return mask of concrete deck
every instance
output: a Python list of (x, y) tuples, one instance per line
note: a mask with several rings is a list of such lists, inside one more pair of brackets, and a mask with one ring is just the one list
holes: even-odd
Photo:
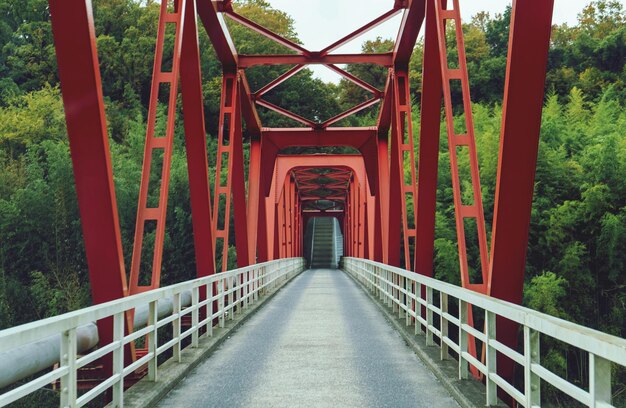
[(415, 355), (367, 296), (349, 277), (339, 270), (318, 269), (304, 272), (277, 294), (274, 299), (254, 315), (208, 359), (193, 369), (182, 382), (160, 402), (159, 407), (209, 407), (218, 406), (243, 407), (459, 407), (450, 395)]

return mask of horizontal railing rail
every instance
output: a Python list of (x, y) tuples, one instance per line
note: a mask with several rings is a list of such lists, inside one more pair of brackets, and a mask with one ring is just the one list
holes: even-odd
[[(187, 339), (191, 347), (198, 347), (200, 337), (213, 335), (214, 321), (223, 328), (226, 319), (233, 319), (235, 313), (246, 309), (264, 295), (274, 290), (303, 270), (305, 265), (303, 258), (289, 258), (258, 264), (181, 283), (124, 298), (0, 331), (0, 354), (54, 336), (60, 336), (60, 349), (59, 364), (53, 369), (0, 394), (0, 406), (5, 406), (55, 382), (60, 380), (60, 407), (81, 407), (111, 388), (113, 406), (123, 406), (124, 378), (142, 367), (148, 366), (148, 379), (156, 381), (158, 368), (157, 357), (172, 349), (172, 358), (180, 362), (183, 341)], [(77, 343), (77, 328), (104, 318), (113, 318), (114, 339), (110, 344), (99, 344), (99, 348), (79, 357)], [(113, 362), (113, 374), (82, 395), (78, 395), (77, 385), (79, 369), (111, 353)], [(125, 333), (125, 317), (127, 312), (148, 305), (148, 323), (131, 333)], [(146, 338), (147, 354), (126, 365), (124, 355), (125, 346), (141, 338)], [(171, 324), (171, 340), (159, 345), (157, 331)], [(172, 312), (162, 318), (158, 312), (159, 302), (173, 301)], [(191, 303), (187, 308), (182, 307), (181, 298), (191, 293)], [(191, 315), (191, 325), (183, 332), (182, 318)]]
[[(457, 355), (460, 379), (467, 379), (470, 365), (484, 376), (486, 387), (486, 405), (494, 405), (498, 403), (497, 391), (498, 387), (524, 407), (541, 406), (541, 383), (545, 382), (583, 404), (592, 407), (612, 407), (611, 371), (614, 365), (626, 367), (626, 340), (520, 306), (490, 297), (453, 285), (398, 268), (364, 259), (345, 257), (343, 261), (343, 269), (366, 287), (385, 304), (405, 318), (407, 326), (415, 325), (415, 334), (425, 333), (426, 346), (439, 346), (442, 360), (450, 358), (450, 349)], [(589, 377), (587, 389), (583, 389), (549, 370), (541, 364), (540, 351), (540, 336), (545, 336), (587, 352), (589, 360)], [(499, 316), (519, 324), (523, 331), (523, 352), (518, 352), (496, 340), (496, 319)], [(523, 391), (497, 374), (497, 354), (504, 355), (523, 368)], [(484, 359), (474, 357), (468, 350), (468, 342), (478, 340), (484, 350)], [(484, 330), (478, 330), (469, 324), (469, 310), (473, 310), (475, 318), (484, 317)], [(451, 313), (451, 303), (456, 303), (457, 313)], [(484, 316), (477, 315), (475, 308), (482, 309)], [(451, 326), (455, 326), (457, 330), (454, 336)]]

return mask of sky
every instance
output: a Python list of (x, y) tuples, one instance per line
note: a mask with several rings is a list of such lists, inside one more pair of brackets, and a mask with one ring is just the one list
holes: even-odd
[[(294, 19), (296, 32), (306, 48), (312, 51), (321, 49), (391, 9), (394, 0), (267, 0), (274, 8), (284, 11)], [(385, 38), (396, 38), (402, 14), (398, 14), (392, 19), (336, 50), (335, 53), (360, 53), (362, 43), (367, 40), (372, 40), (379, 36)], [(502, 0), (468, 0), (459, 2), (463, 21), (469, 21), (478, 11), (487, 11), (492, 15), (503, 12), (505, 8), (512, 1)], [(577, 21), (577, 15), (590, 0), (555, 0), (553, 23), (560, 24), (565, 22), (573, 26)], [(338, 74), (334, 73), (322, 66), (311, 65), (314, 75), (325, 81), (338, 82), (340, 78)], [(619, 1), (626, 5), (626, 0)]]

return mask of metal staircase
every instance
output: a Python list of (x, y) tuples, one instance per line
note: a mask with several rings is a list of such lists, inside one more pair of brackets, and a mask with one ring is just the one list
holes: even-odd
[(337, 267), (334, 231), (334, 219), (329, 217), (325, 217), (323, 218), (315, 218), (314, 220), (313, 239), (311, 261), (311, 268), (335, 268)]

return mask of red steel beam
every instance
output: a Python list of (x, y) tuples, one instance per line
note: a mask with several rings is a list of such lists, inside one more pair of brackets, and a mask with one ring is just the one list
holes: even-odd
[(433, 273), (433, 260), (438, 165), (442, 96), (442, 80), (439, 62), (440, 57), (437, 39), (435, 0), (428, 0), (427, 4), (422, 79), (421, 110), (418, 167), (418, 191), (416, 199), (416, 230), (415, 255), (415, 272), (431, 277)]
[[(86, 0), (49, 0), (51, 23), (54, 39), (68, 136), (89, 275), (92, 304), (98, 304), (124, 297), (128, 290), (123, 255), (106, 122), (91, 2)], [(113, 339), (113, 329), (112, 318), (98, 321), (100, 344), (109, 344)], [(111, 374), (111, 357), (104, 357), (104, 372)]]
[(387, 12), (340, 39), (331, 44), (320, 51), (320, 55), (324, 56), (353, 40), (357, 37), (367, 32), (383, 23), (387, 21), (399, 13), (401, 9), (400, 5), (396, 4), (393, 9)]
[(259, 65), (288, 65), (301, 64), (305, 65), (314, 64), (362, 64), (366, 63), (380, 65), (390, 67), (393, 63), (393, 53), (352, 54), (334, 54), (322, 56), (318, 53), (311, 52), (310, 56), (300, 55), (281, 54), (267, 55), (239, 55), (239, 66), (242, 68), (247, 68)]
[(389, 70), (387, 77), (385, 88), (383, 92), (383, 99), (381, 107), (379, 111), (379, 115), (377, 120), (377, 124), (378, 134), (380, 138), (387, 138), (391, 124), (392, 99), (390, 89), (391, 91), (392, 83), (391, 79), (392, 77), (392, 70)]
[(208, 162), (206, 148), (206, 133), (204, 123), (204, 119), (202, 91), (202, 81), (200, 69), (200, 57), (198, 45), (198, 38), (196, 12), (194, 1), (188, 1), (185, 11), (180, 68), (182, 103), (185, 133), (185, 144), (187, 156), (190, 197), (191, 203), (194, 244), (196, 263), (196, 272), (198, 277), (210, 275), (215, 273), (215, 263), (211, 214), (210, 189), (208, 182)]
[(236, 71), (238, 63), (238, 55), (232, 40), (226, 33), (228, 32), (226, 28), (223, 24), (223, 20), (219, 18), (215, 8), (211, 1), (205, 0), (196, 0), (198, 14), (215, 50), (217, 56), (222, 65), (223, 69), (227, 71)]
[(256, 102), (259, 105), (274, 111), (284, 116), (301, 123), (307, 126), (314, 128), (319, 126), (319, 124), (309, 120), (303, 117), (283, 108), (261, 99), (257, 99)]
[(354, 114), (372, 106), (379, 102), (381, 98), (373, 98), (366, 101), (334, 117), (327, 120), (321, 124), (321, 128), (325, 128), (333, 124)]
[(260, 25), (242, 16), (231, 10), (226, 10), (225, 14), (235, 21), (248, 28), (274, 41), (279, 44), (297, 52), (303, 55), (309, 55), (309, 51), (300, 45), (284, 37), (275, 33)]
[(351, 82), (364, 89), (374, 94), (377, 98), (382, 96), (382, 92), (375, 87), (352, 74), (336, 66), (337, 65), (327, 64), (326, 67), (342, 76)]
[(409, 61), (417, 40), (418, 35), (425, 17), (425, 6), (426, 0), (413, 0), (410, 5), (407, 11), (405, 11), (393, 52), (394, 58), (394, 64), (396, 68), (403, 70), (408, 70)]
[[(526, 256), (541, 119), (553, 7), (553, 0), (537, 2), (513, 1), (503, 109), (503, 120), (500, 147), (492, 237), (490, 272), (490, 286), (491, 296), (519, 304), (522, 300)], [(517, 343), (517, 325), (507, 319), (497, 318), (497, 340), (514, 349)], [(498, 372), (505, 378), (512, 378), (514, 366), (510, 359), (498, 358)]]
[(256, 108), (244, 70), (239, 70), (240, 82), (241, 88), (242, 114), (247, 126), (247, 134), (253, 139), (259, 139), (261, 132), (261, 121)]
[(304, 65), (297, 65), (287, 71), (274, 80), (269, 83), (254, 93), (255, 99), (260, 97), (296, 74), (304, 68)]

